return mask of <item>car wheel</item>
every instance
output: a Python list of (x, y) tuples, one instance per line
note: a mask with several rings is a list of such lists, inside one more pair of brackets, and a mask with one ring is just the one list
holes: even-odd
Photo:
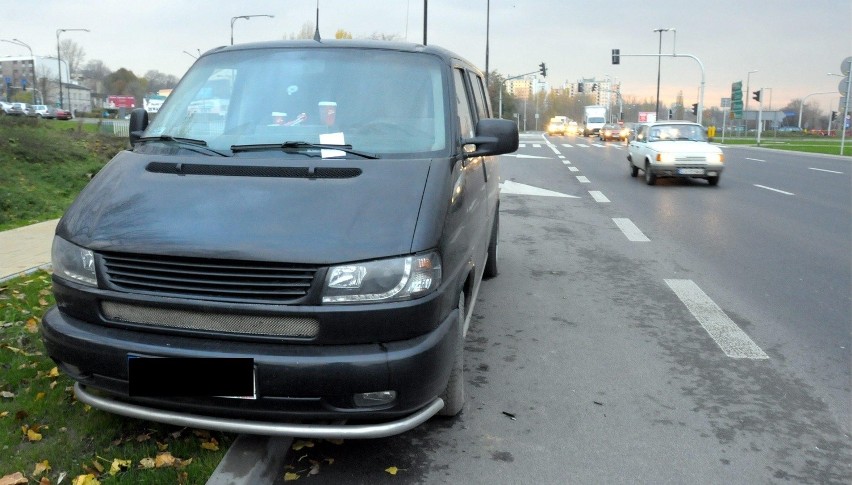
[(498, 261), (499, 253), (499, 206), (497, 212), (496, 212), (489, 243), (487, 255), (487, 260), (484, 269), (484, 278), (491, 278), (496, 277), (499, 273)]
[(453, 364), (446, 388), (440, 397), (443, 399), (445, 405), (439, 413), (442, 416), (450, 417), (455, 416), (461, 412), (465, 401), (464, 384), (464, 327), (466, 310), (465, 309), (465, 296), (463, 290), (459, 296), (458, 311), (459, 315), (458, 328), (458, 341)]
[(719, 181), (719, 176), (710, 176), (712, 177), (708, 177), (707, 180), (710, 186), (717, 186)]
[(645, 173), (645, 180), (648, 186), (649, 185), (655, 185), (656, 183), (657, 177), (650, 169), (650, 162), (646, 162), (644, 171)]
[(635, 166), (632, 162), (633, 161), (629, 161), (630, 171), (631, 178), (632, 177), (637, 177), (639, 172), (639, 168)]

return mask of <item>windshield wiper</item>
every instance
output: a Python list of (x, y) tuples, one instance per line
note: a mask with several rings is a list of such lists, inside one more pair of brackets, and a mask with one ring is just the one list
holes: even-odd
[(356, 150), (354, 150), (350, 144), (332, 144), (312, 143), (301, 141), (290, 141), (279, 144), (257, 144), (235, 145), (231, 145), (231, 151), (235, 153), (239, 152), (254, 151), (261, 151), (273, 149), (279, 149), (286, 152), (296, 152), (314, 149), (338, 150), (348, 154), (354, 155), (368, 159), (376, 159), (381, 158), (377, 155)]
[(159, 136), (143, 137), (138, 140), (138, 142), (147, 142), (156, 141), (173, 143), (189, 150), (200, 153), (211, 154), (226, 157), (230, 155), (207, 147), (207, 142), (203, 140), (179, 137), (175, 137), (170, 135), (161, 135)]

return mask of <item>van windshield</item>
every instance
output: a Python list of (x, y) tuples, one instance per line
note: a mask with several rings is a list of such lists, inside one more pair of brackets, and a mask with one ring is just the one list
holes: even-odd
[(438, 58), (428, 55), (376, 49), (282, 48), (226, 51), (202, 57), (187, 73), (162, 107), (145, 133), (146, 137), (179, 137), (205, 141), (210, 149), (228, 150), (235, 145), (270, 145), (297, 142), (351, 145), (354, 149), (379, 154), (392, 154), (404, 157), (422, 157), (446, 150), (448, 137), (443, 72)]

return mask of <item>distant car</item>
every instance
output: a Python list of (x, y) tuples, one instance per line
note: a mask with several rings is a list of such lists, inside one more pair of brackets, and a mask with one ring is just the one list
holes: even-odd
[(620, 138), (622, 141), (626, 141), (630, 139), (634, 132), (634, 125), (631, 123), (625, 123), (621, 125)]
[(41, 104), (35, 105), (29, 105), (27, 113), (28, 116), (46, 118), (49, 116), (45, 116), (48, 114), (49, 110), (48, 106)]
[(71, 111), (62, 109), (60, 108), (54, 108), (54, 118), (58, 120), (69, 120), (73, 119), (73, 117)]
[(621, 126), (615, 123), (606, 123), (600, 130), (598, 134), (601, 141), (616, 140), (621, 139)]
[(566, 133), (570, 135), (575, 135), (579, 133), (580, 129), (577, 122), (575, 121), (570, 121), (567, 125), (566, 129)]
[(794, 132), (799, 133), (797, 132), (802, 132), (802, 129), (798, 127), (792, 126), (785, 126), (778, 128), (777, 132)]
[(11, 110), (12, 104), (13, 103), (9, 103), (1, 101), (0, 102), (0, 114), (9, 114), (9, 110)]
[(564, 122), (559, 120), (554, 120), (549, 122), (546, 130), (548, 135), (553, 135), (558, 134), (564, 136), (566, 132), (566, 126)]
[(631, 176), (636, 177), (640, 169), (644, 171), (646, 184), (654, 185), (658, 177), (705, 178), (711, 186), (717, 185), (724, 166), (724, 155), (718, 147), (709, 143), (703, 127), (697, 123), (670, 121), (663, 121), (641, 125), (628, 146), (628, 158)]
[(7, 114), (17, 116), (27, 116), (28, 105), (25, 103), (21, 103), (17, 102), (12, 104)]

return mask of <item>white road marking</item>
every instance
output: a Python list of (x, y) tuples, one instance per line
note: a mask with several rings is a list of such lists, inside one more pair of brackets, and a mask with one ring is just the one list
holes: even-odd
[(768, 359), (769, 357), (759, 346), (754, 343), (748, 335), (733, 322), (715, 302), (711, 299), (691, 280), (665, 279), (666, 283), (674, 292), (727, 356), (733, 358), (758, 359)]
[(580, 148), (588, 148), (588, 145), (582, 144), (577, 144), (576, 146)]
[(541, 144), (537, 143), (535, 143), (531, 146), (534, 148), (540, 148), (541, 146)]
[(548, 145), (555, 154), (559, 155), (560, 153), (558, 149), (555, 145), (551, 144), (548, 144)]
[(609, 203), (610, 201), (602, 192), (598, 191), (589, 191), (590, 194), (596, 202), (603, 203)]
[(597, 147), (603, 147), (606, 145), (602, 145), (597, 143), (593, 143), (592, 146)]
[(811, 167), (809, 169), (811, 170), (824, 172), (838, 174), (843, 174), (844, 172), (830, 170)]
[(525, 148), (528, 146), (524, 143), (519, 143), (518, 147), (521, 148)]
[[(570, 160), (564, 159), (562, 160), (563, 164), (567, 165), (571, 165), (571, 162), (569, 161)], [(563, 158), (565, 157), (561, 157), (559, 158)]]
[(575, 167), (576, 166), (571, 166), (567, 168), (569, 168), (569, 171), (574, 172), (579, 172), (579, 168)]
[(641, 230), (629, 219), (625, 218), (613, 218), (614, 222), (629, 240), (633, 242), (650, 242), (649, 238), (643, 234)]
[(551, 157), (520, 154), (514, 153), (516, 154), (506, 154), (502, 156), (504, 156), (516, 158), (533, 159), (548, 159)]
[(572, 148), (572, 145), (570, 144), (565, 143), (563, 144), (562, 145), (562, 146), (568, 148)]
[(527, 195), (542, 196), (569, 198), (579, 198), (581, 197), (564, 194), (536, 187), (518, 183), (511, 181), (505, 181), (500, 184), (501, 194)]
[(756, 187), (761, 188), (772, 191), (787, 195), (795, 195), (795, 194), (781, 190), (761, 185), (755, 184), (753, 185)]
[(587, 177), (583, 176), (577, 176), (578, 181), (581, 183), (590, 183), (589, 179)]
[(766, 160), (751, 158), (746, 157), (745, 159), (748, 160), (760, 162), (766, 162)]

